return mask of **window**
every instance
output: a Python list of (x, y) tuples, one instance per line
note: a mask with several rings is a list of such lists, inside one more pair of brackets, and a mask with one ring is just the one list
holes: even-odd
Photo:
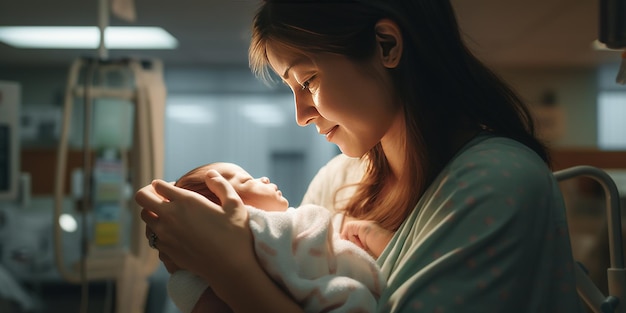
[(599, 93), (598, 100), (598, 145), (601, 150), (626, 150), (626, 91), (605, 91)]

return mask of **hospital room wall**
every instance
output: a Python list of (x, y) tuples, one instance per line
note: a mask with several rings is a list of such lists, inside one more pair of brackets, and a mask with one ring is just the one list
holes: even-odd
[(626, 98), (626, 85), (617, 84), (616, 79), (620, 63), (601, 64), (596, 68), (562, 68), (558, 69), (536, 68), (507, 68), (496, 72), (513, 86), (531, 108), (531, 112), (536, 114), (539, 133), (545, 133), (543, 137), (552, 151), (553, 170), (558, 170), (577, 165), (584, 164), (604, 168), (626, 170), (626, 140), (624, 140), (626, 116), (623, 106)]
[(598, 71), (583, 69), (557, 69), (509, 68), (498, 72), (507, 81), (519, 92), (521, 97), (532, 107), (543, 105), (545, 93), (553, 93), (555, 100), (554, 104), (562, 109), (563, 117), (562, 123), (564, 130), (561, 136), (552, 143), (556, 147), (596, 147), (597, 139), (597, 118)]
[(165, 178), (173, 180), (195, 166), (214, 161), (230, 161), (241, 165), (254, 176), (267, 176), (278, 185), (292, 205), (297, 206), (314, 174), (323, 164), (338, 152), (335, 146), (327, 142), (317, 132), (314, 126), (302, 128), (295, 123), (295, 112), (291, 92), (283, 83), (276, 83), (269, 86), (262, 83), (252, 75), (249, 69), (221, 69), (203, 70), (184, 68), (173, 68), (166, 71), (165, 77), (168, 90), (165, 148)]
[[(297, 199), (317, 169), (338, 151), (311, 127), (301, 128), (295, 124), (292, 100), (289, 90), (280, 84), (270, 88), (257, 80), (246, 67), (168, 67), (166, 63), (164, 76), (168, 94), (168, 106), (188, 104), (206, 103), (206, 108), (214, 108), (214, 114), (225, 116), (217, 119), (218, 124), (204, 123), (188, 123), (166, 120), (166, 179), (174, 179), (188, 169), (202, 163), (220, 159), (238, 162), (248, 168), (253, 175), (267, 175), (271, 177), (272, 172), (283, 174), (285, 170), (279, 171), (272, 158), (291, 161), (289, 168), (305, 168), (298, 174), (303, 178), (293, 193)], [(565, 113), (565, 133), (553, 144), (558, 147), (580, 147), (594, 149), (597, 143), (597, 128), (596, 113), (598, 86), (598, 70), (591, 68), (507, 68), (496, 71), (513, 86), (531, 105), (539, 103), (546, 90), (554, 91), (558, 102)], [(51, 68), (0, 68), (0, 79), (21, 82), (23, 110), (35, 111), (40, 110), (54, 112), (62, 107), (67, 69), (63, 67)], [(280, 126), (260, 126), (245, 117), (242, 112), (245, 102), (255, 102), (261, 108), (273, 104), (285, 119)], [(23, 143), (24, 149), (40, 146), (54, 147), (54, 138)], [(275, 177), (279, 182), (288, 178)]]
[[(334, 155), (338, 153), (338, 149), (318, 134), (313, 126), (304, 128), (296, 125), (292, 95), (285, 85), (279, 83), (268, 86), (255, 78), (247, 67), (213, 67), (208, 69), (188, 68), (166, 68), (164, 74), (168, 97), (165, 125), (165, 179), (174, 180), (195, 166), (214, 161), (230, 161), (240, 164), (254, 176), (267, 176), (277, 183), (293, 205), (298, 205), (308, 183), (319, 168)], [(63, 105), (67, 68), (45, 68), (0, 68), (0, 80), (18, 81), (22, 87), (22, 112), (41, 120), (59, 120)], [(22, 136), (22, 151), (37, 149), (55, 150), (60, 125), (56, 125), (52, 131), (38, 131), (39, 137)], [(50, 162), (49, 167), (52, 174), (55, 163)], [(22, 169), (27, 168), (28, 164), (22, 164)], [(45, 190), (54, 190), (52, 185)]]

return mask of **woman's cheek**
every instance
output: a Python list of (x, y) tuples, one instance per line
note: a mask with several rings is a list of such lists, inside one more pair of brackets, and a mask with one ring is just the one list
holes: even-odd
[(324, 94), (313, 94), (313, 101), (315, 105), (316, 109), (321, 116), (327, 120), (332, 121), (336, 121), (336, 113), (340, 106), (336, 104), (338, 103), (336, 98), (332, 97), (332, 95)]

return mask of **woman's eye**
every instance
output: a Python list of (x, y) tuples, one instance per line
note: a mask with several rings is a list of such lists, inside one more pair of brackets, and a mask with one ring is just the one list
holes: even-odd
[(311, 91), (310, 88), (311, 81), (316, 77), (314, 76), (310, 78), (301, 84), (302, 88), (302, 90), (307, 90)]

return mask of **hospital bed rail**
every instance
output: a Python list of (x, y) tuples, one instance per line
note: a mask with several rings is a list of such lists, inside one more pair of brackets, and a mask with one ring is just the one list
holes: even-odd
[(608, 173), (601, 169), (596, 167), (585, 165), (579, 165), (554, 172), (555, 177), (559, 181), (582, 177), (586, 177), (594, 180), (602, 186), (606, 202), (606, 213), (607, 219), (610, 260), (610, 266), (607, 270), (608, 288), (608, 295), (603, 294), (589, 276), (583, 266), (575, 266), (577, 286), (578, 294), (594, 313), (626, 313), (626, 272), (624, 265), (620, 201), (619, 191), (614, 181)]

